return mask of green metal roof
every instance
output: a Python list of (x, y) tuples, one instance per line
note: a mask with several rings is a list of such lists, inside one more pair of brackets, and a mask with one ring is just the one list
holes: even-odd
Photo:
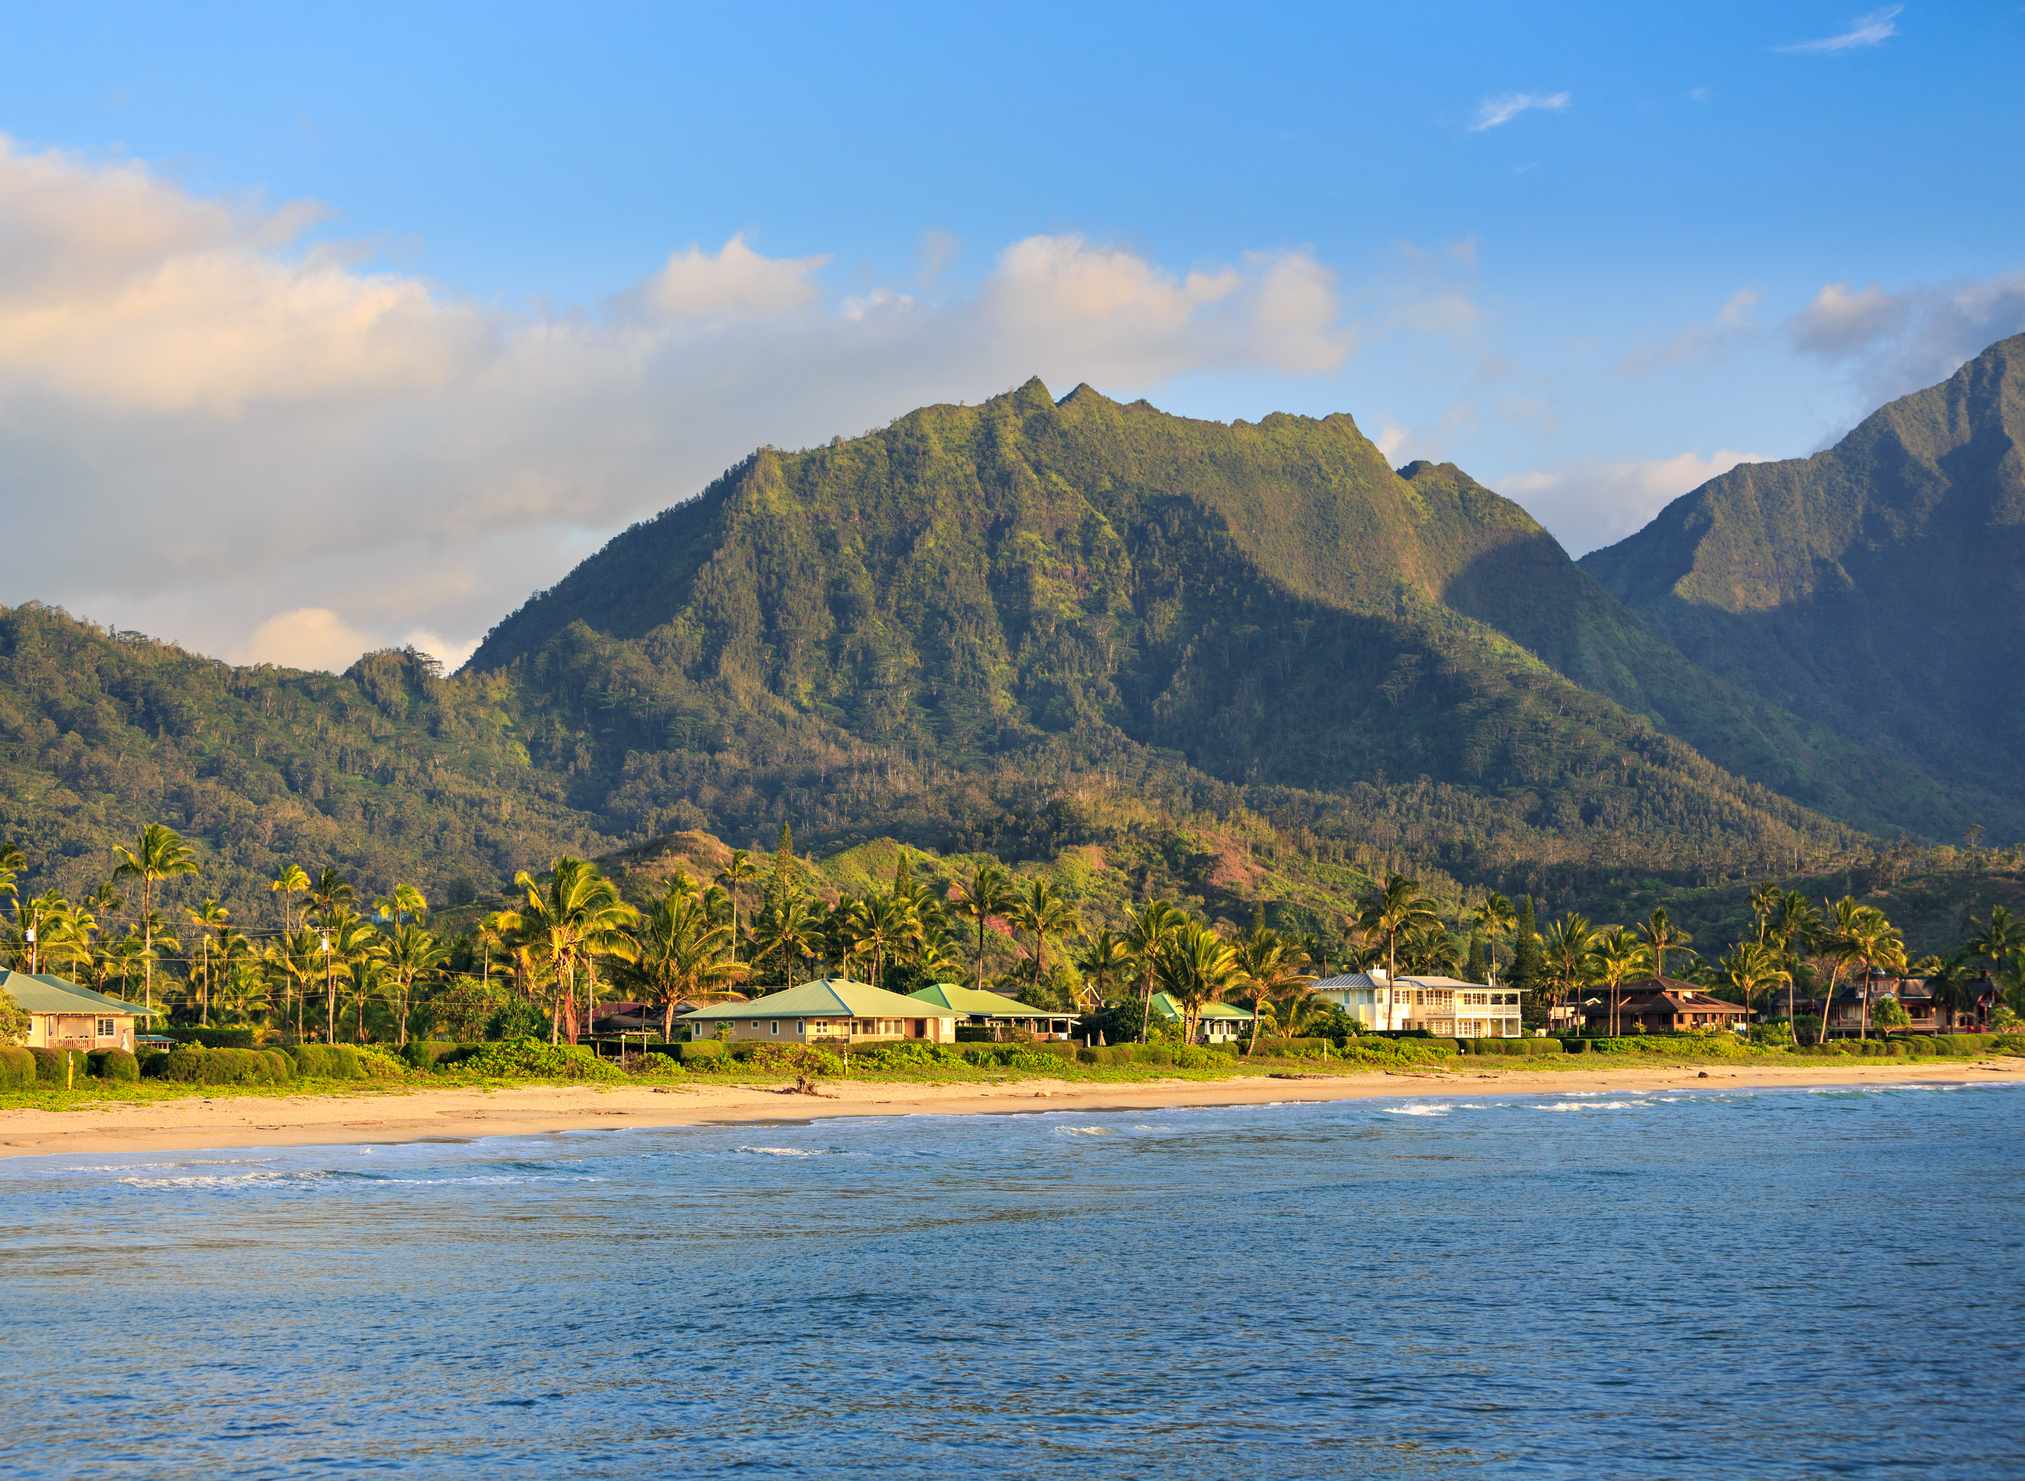
[(910, 995), (912, 1000), (947, 1008), (960, 1015), (1008, 1018), (1074, 1018), (1074, 1014), (1036, 1008), (1000, 994), (947, 983), (937, 984)]
[(927, 1003), (857, 982), (839, 979), (814, 981), (748, 1001), (713, 1005), (680, 1016), (682, 1022), (748, 1018), (890, 1018), (954, 1016), (947, 1010), (935, 1011)]
[[(1255, 1016), (1250, 1012), (1223, 1002), (1211, 1002), (1203, 1005), (1196, 1013), (1197, 1020), (1217, 1019), (1250, 1022)], [(1153, 1011), (1165, 1019), (1179, 1021), (1184, 1018), (1184, 1009), (1168, 992), (1154, 994), (1151, 1000)]]
[(153, 1010), (105, 995), (50, 974), (30, 974), (14, 971), (0, 973), (0, 990), (6, 991), (22, 1009), (30, 1013), (132, 1016), (143, 1016), (167, 1011), (159, 1008)]

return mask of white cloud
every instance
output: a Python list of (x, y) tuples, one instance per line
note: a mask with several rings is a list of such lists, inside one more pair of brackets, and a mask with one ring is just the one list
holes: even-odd
[(260, 624), (244, 644), (227, 655), (231, 662), (243, 664), (267, 663), (284, 667), (342, 672), (363, 654), (379, 646), (366, 635), (347, 626), (337, 613), (328, 608), (306, 607), (278, 613)]
[(664, 316), (729, 324), (747, 322), (786, 313), (816, 301), (822, 290), (811, 278), (832, 260), (828, 255), (799, 259), (767, 259), (745, 246), (742, 235), (734, 235), (713, 257), (693, 245), (685, 252), (672, 254), (661, 270), (644, 284), (642, 297)]
[(1038, 374), (1060, 394), (1084, 379), (1127, 399), (1194, 372), (1247, 368), (1299, 374), (1335, 369), (1357, 348), (1335, 275), (1303, 248), (1251, 253), (1235, 263), (1168, 269), (1137, 252), (1063, 233), (1007, 245), (975, 290), (923, 302), (887, 286), (833, 298), (819, 280), (827, 257), (767, 258), (736, 236), (716, 250), (679, 250), (629, 291), (596, 308), (520, 314), (459, 299), (413, 277), (366, 270), (340, 252), (295, 245), (320, 209), (198, 199), (136, 165), (95, 165), (58, 152), (24, 153), (0, 138), (0, 500), (9, 514), (10, 557), (0, 601), (40, 599), (229, 656), (340, 669), (368, 648), (411, 640), (453, 662), (485, 628), (586, 555), (606, 533), (690, 496), (758, 444), (811, 444), (877, 424), (923, 403), (981, 398)]
[(1774, 49), (1782, 52), (1835, 54), (1879, 45), (1896, 33), (1896, 18), (1903, 10), (1903, 5), (1891, 5), (1853, 19), (1847, 31), (1833, 36), (1786, 45)]
[(1858, 290), (1846, 281), (1826, 284), (1806, 307), (1788, 320), (1785, 329), (1796, 350), (1847, 368), (1867, 408), (1940, 381), (1994, 341), (2025, 331), (2025, 272), (1980, 282), (1921, 285), (1891, 292), (1874, 283)]
[(1491, 486), (1527, 509), (1574, 557), (1615, 542), (1639, 530), (1670, 501), (1741, 463), (1763, 461), (1759, 454), (1723, 449), (1707, 457), (1690, 452), (1670, 458), (1613, 462), (1587, 461), (1554, 471), (1516, 473), (1496, 480)]
[(1477, 120), (1469, 126), (1469, 132), (1480, 132), (1499, 127), (1530, 110), (1561, 111), (1569, 107), (1572, 97), (1567, 91), (1549, 94), (1513, 93), (1485, 99), (1479, 106)]

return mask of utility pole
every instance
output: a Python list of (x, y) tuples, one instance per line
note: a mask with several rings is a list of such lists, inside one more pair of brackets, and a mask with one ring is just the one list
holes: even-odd
[(327, 1007), (327, 1034), (326, 1043), (335, 1043), (334, 1017), (335, 1009), (334, 988), (330, 955), (331, 945), (327, 930), (321, 937), (321, 947), (325, 963)]

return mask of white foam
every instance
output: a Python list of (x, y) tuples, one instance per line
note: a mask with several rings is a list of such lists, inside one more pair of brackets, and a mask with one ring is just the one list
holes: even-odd
[(1451, 1108), (1447, 1105), (1414, 1105), (1402, 1107), (1385, 1107), (1386, 1114), (1394, 1114), (1424, 1116), (1445, 1116)]
[(1572, 1112), (1602, 1110), (1618, 1110), (1649, 1106), (1651, 1101), (1586, 1101), (1584, 1102), (1563, 1102), (1530, 1108), (1537, 1110), (1563, 1112)]
[(739, 1146), (735, 1150), (742, 1153), (746, 1153), (790, 1157), (812, 1157), (826, 1155), (825, 1151), (775, 1147), (747, 1146)]

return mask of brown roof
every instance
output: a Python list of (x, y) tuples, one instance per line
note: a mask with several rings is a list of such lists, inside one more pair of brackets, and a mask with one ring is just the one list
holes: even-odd
[[(1619, 1013), (1647, 1011), (1661, 1007), (1677, 1012), (1714, 1012), (1744, 1015), (1749, 1011), (1741, 1005), (1715, 997), (1704, 987), (1681, 979), (1661, 977), (1648, 977), (1627, 982), (1619, 987), (1618, 1009)], [(1608, 1011), (1608, 988), (1594, 987), (1589, 990), (1589, 995), (1600, 996), (1601, 1006), (1596, 1011)]]

